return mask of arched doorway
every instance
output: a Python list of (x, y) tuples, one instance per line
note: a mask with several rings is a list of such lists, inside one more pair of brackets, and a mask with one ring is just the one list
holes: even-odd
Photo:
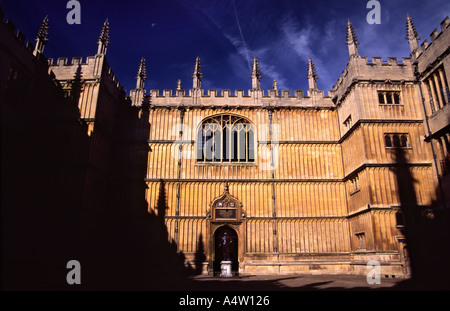
[(235, 230), (228, 226), (225, 225), (220, 227), (215, 231), (214, 236), (214, 258), (215, 258), (213, 267), (215, 275), (221, 272), (221, 262), (225, 260), (232, 261), (232, 270), (233, 274), (237, 274), (239, 269), (238, 254), (238, 236)]

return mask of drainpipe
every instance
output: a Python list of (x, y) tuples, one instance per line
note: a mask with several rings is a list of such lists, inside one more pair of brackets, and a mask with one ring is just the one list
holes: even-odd
[(272, 213), (273, 221), (273, 230), (274, 242), (273, 249), (274, 253), (276, 253), (278, 258), (278, 252), (277, 233), (277, 229), (276, 224), (277, 226), (276, 215), (276, 193), (275, 186), (274, 165), (273, 146), (272, 137), (273, 139), (272, 125), (272, 121), (273, 109), (269, 109), (268, 111), (269, 121), (269, 139), (270, 147), (271, 167), (272, 189), (272, 195), (273, 209)]
[(179, 149), (178, 157), (177, 180), (176, 206), (176, 210), (175, 213), (176, 217), (175, 222), (175, 240), (177, 247), (177, 252), (178, 250), (178, 241), (179, 221), (178, 216), (179, 218), (180, 202), (180, 185), (181, 187), (180, 180), (181, 176), (182, 154), (182, 150), (183, 146), (182, 141), (183, 131), (184, 115), (185, 111), (184, 107), (179, 107), (178, 109), (180, 112), (180, 121), (179, 140), (180, 142), (178, 147)]

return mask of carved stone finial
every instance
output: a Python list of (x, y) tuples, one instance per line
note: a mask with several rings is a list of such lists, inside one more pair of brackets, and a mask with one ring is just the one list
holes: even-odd
[(253, 62), (251, 78), (252, 78), (252, 89), (260, 89), (260, 81), (262, 77), (260, 70), (259, 63), (257, 57), (254, 57)]
[(228, 181), (226, 181), (224, 187), (224, 192), (227, 192), (228, 194), (229, 190), (229, 186)]
[(357, 45), (359, 45), (354, 28), (351, 23), (350, 20), (348, 20), (347, 25), (347, 29), (346, 44), (348, 45), (349, 51), (349, 55), (352, 56), (356, 56), (360, 54), (358, 54)]
[(406, 22), (407, 28), (407, 34), (406, 39), (410, 40), (411, 39), (415, 39), (420, 40), (420, 38), (416, 29), (413, 21), (409, 14), (407, 16), (407, 24)]
[(278, 96), (278, 84), (276, 80), (274, 80), (273, 83), (273, 89), (275, 92), (276, 96)]
[(141, 78), (145, 79), (147, 78), (146, 73), (146, 62), (144, 57), (142, 57), (141, 60), (138, 71), (138, 73), (137, 77), (141, 77)]
[(317, 89), (317, 85), (316, 81), (318, 78), (314, 64), (311, 57), (309, 57), (308, 64), (308, 73), (307, 77), (308, 79), (309, 89)]
[(48, 41), (49, 40), (48, 35), (49, 24), (48, 21), (48, 16), (45, 16), (45, 17), (42, 23), (37, 36), (36, 41), (40, 39), (40, 40), (44, 41)]
[(140, 63), (138, 71), (137, 76), (136, 75), (137, 81), (136, 88), (138, 89), (142, 89), (144, 88), (144, 84), (147, 77), (146, 72), (146, 63), (145, 58), (142, 58)]
[(178, 79), (177, 84), (177, 88), (176, 89), (177, 91), (181, 91), (182, 89), (181, 81), (182, 80)]
[(411, 53), (415, 53), (419, 48), (418, 40), (420, 40), (420, 38), (413, 22), (411, 18), (408, 13), (407, 17), (407, 21), (406, 24), (407, 30), (406, 39), (408, 40), (409, 44), (410, 45)]
[(201, 87), (201, 79), (203, 78), (201, 64), (200, 59), (198, 56), (196, 59), (193, 75), (192, 77), (193, 79), (193, 89), (200, 89)]
[(36, 38), (35, 40), (36, 42), (35, 50), (34, 50), (33, 54), (36, 55), (39, 53), (42, 54), (47, 41), (49, 41), (48, 35), (49, 25), (49, 21), (47, 16), (46, 15), (41, 25)]
[(108, 19), (106, 19), (102, 28), (101, 33), (99, 37), (99, 39), (97, 43), (98, 45), (98, 49), (97, 54), (106, 54), (106, 49), (110, 42), (110, 36), (109, 23)]

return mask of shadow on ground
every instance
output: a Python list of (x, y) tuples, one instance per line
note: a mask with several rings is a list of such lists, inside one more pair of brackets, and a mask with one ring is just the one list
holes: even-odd
[(435, 291), (450, 290), (450, 286), (446, 284), (437, 284), (431, 285), (417, 282), (407, 279), (403, 279), (381, 278), (380, 284), (368, 284), (365, 276), (343, 275), (322, 275), (316, 276), (312, 275), (256, 276), (244, 276), (229, 278), (223, 278), (201, 275), (177, 275), (170, 273), (161, 274), (154, 271), (136, 271), (121, 275), (114, 274), (115, 282), (110, 282), (105, 288), (105, 282), (102, 282), (101, 288), (95, 288), (95, 286), (84, 287), (84, 286), (78, 288), (83, 289), (94, 290), (99, 289), (103, 290), (174, 291), (220, 291), (222, 292), (233, 291), (350, 291)]

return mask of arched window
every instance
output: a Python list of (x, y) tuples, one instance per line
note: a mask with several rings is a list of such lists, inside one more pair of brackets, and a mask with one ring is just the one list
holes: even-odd
[(221, 114), (206, 118), (202, 123), (197, 134), (197, 155), (196, 157), (198, 162), (217, 162), (221, 163), (242, 162), (255, 162), (255, 157), (254, 126), (244, 118), (236, 115)]

